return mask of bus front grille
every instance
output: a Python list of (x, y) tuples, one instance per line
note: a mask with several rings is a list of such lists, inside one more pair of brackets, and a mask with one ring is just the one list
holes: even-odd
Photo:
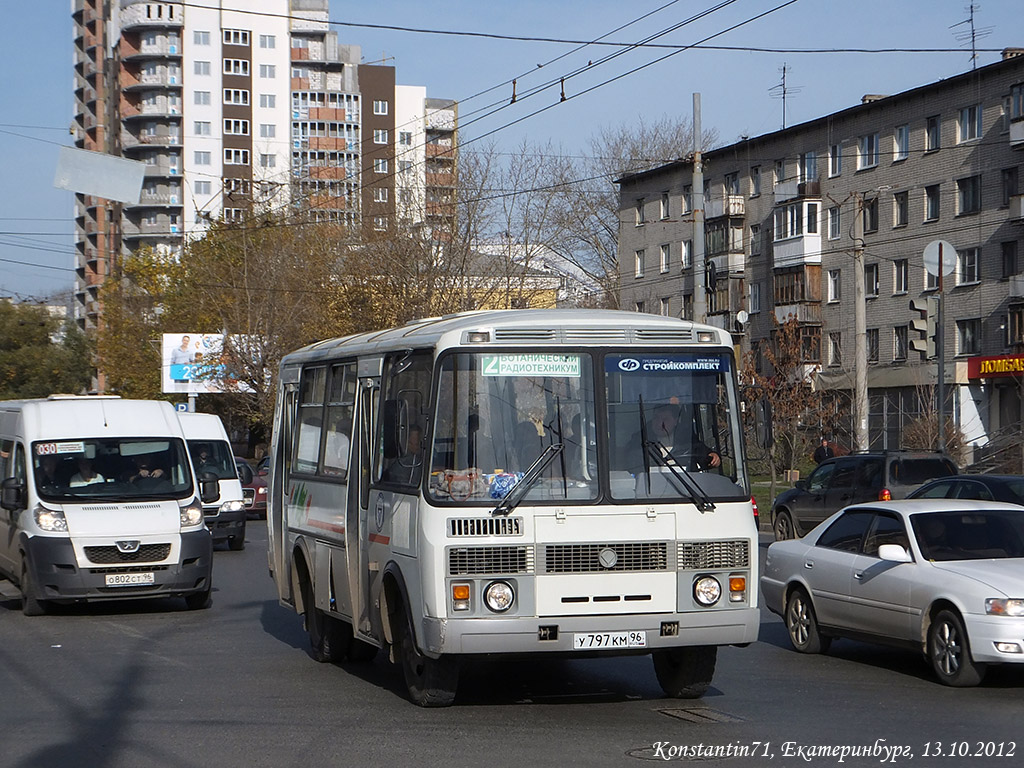
[(451, 518), (448, 522), (450, 537), (516, 536), (522, 536), (522, 517), (489, 517), (487, 518)]
[(678, 542), (678, 568), (682, 570), (702, 570), (726, 568), (744, 568), (749, 567), (749, 541), (745, 540)]
[(453, 547), (448, 550), (448, 572), (451, 576), (522, 574), (532, 573), (534, 568), (533, 548), (529, 546), (482, 546), (478, 547)]
[(135, 552), (120, 552), (116, 546), (85, 546), (85, 554), (89, 561), (96, 564), (110, 564), (134, 562), (157, 562), (165, 560), (169, 555), (171, 546), (168, 542), (164, 544), (150, 544), (139, 546)]
[(668, 571), (668, 544), (664, 542), (619, 542), (617, 543), (597, 543), (546, 545), (545, 550), (544, 572), (557, 574), (617, 571)]

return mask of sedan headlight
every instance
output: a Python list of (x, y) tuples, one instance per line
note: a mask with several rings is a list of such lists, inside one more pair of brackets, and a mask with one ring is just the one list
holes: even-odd
[(68, 532), (68, 527), (64, 511), (48, 509), (40, 506), (35, 508), (34, 513), (35, 524), (42, 530), (50, 532)]
[(1024, 616), (1024, 598), (988, 598), (985, 603), (986, 614), (993, 615), (1003, 615), (1017, 617)]
[(203, 523), (204, 517), (202, 508), (198, 501), (194, 500), (188, 506), (180, 508), (180, 524), (182, 528), (195, 526)]
[(256, 489), (256, 493), (260, 495), (266, 495), (267, 493), (267, 488), (266, 486), (262, 486)]
[(222, 503), (219, 509), (220, 512), (236, 512), (241, 511), (244, 507), (243, 501), (238, 500), (233, 500)]
[(718, 602), (722, 593), (722, 587), (720, 582), (716, 578), (709, 576), (705, 576), (697, 579), (694, 584), (693, 593), (695, 600), (702, 605), (707, 606), (712, 606)]

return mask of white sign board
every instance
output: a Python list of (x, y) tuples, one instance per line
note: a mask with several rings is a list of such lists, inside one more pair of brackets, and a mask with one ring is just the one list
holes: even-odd
[(940, 240), (935, 240), (928, 244), (924, 251), (924, 265), (928, 273), (937, 276), (948, 276), (955, 270), (957, 261), (957, 253), (955, 249), (950, 243)]
[(220, 334), (162, 334), (162, 392), (192, 394), (236, 392), (252, 392), (251, 387), (233, 375), (223, 348), (224, 336)]

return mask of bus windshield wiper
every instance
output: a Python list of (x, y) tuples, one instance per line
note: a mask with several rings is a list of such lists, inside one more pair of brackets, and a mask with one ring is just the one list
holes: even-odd
[[(715, 505), (690, 473), (668, 448), (658, 441), (644, 441), (645, 465), (650, 466), (646, 460), (648, 456), (668, 469), (690, 495), (691, 499), (701, 512), (715, 511)], [(650, 485), (647, 491), (650, 492)]]
[(563, 451), (564, 444), (561, 442), (548, 445), (544, 450), (500, 502), (492, 511), (492, 515), (508, 515), (523, 499), (553, 459)]

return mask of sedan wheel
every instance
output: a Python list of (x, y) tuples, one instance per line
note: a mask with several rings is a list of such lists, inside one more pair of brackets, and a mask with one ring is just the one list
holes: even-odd
[(794, 525), (791, 517), (789, 511), (781, 511), (776, 514), (773, 527), (776, 542), (795, 538)]
[(809, 598), (803, 589), (797, 588), (791, 592), (787, 601), (785, 613), (785, 622), (791, 643), (798, 652), (812, 654), (827, 652), (833, 638), (821, 634), (818, 627), (813, 607)]
[(969, 687), (979, 684), (983, 678), (987, 668), (986, 664), (974, 662), (971, 657), (967, 635), (962, 622), (957, 614), (948, 610), (943, 610), (933, 619), (928, 632), (928, 649), (929, 659), (938, 678), (943, 684), (955, 687)]

